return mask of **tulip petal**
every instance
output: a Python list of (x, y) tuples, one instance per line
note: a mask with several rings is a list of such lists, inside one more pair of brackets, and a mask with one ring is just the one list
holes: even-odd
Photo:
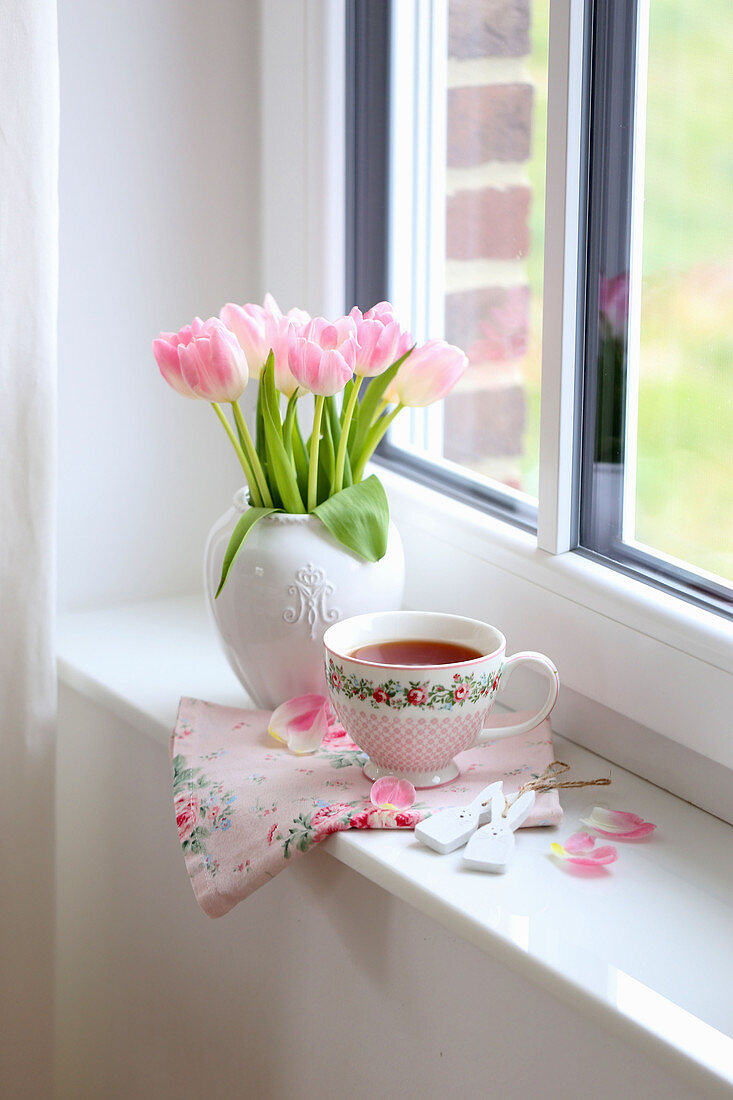
[(373, 805), (382, 809), (403, 810), (408, 808), (414, 804), (416, 796), (415, 787), (407, 780), (400, 780), (393, 776), (386, 776), (376, 781), (371, 787), (370, 798)]
[(594, 848), (595, 842), (591, 835), (586, 832), (579, 832), (570, 836), (565, 843), (566, 851), (576, 854), (586, 852)]
[(271, 293), (267, 292), (264, 297), (263, 302), (263, 307), (266, 312), (277, 318), (281, 318), (283, 315), (281, 310), (275, 298)]
[(617, 849), (611, 845), (595, 847), (595, 842), (589, 834), (581, 832), (574, 834), (567, 839), (564, 846), (555, 842), (551, 846), (551, 853), (555, 856), (575, 865), (583, 867), (594, 867), (604, 866), (616, 861), (618, 857)]
[(609, 810), (603, 807), (595, 807), (587, 819), (583, 819), (583, 823), (605, 836), (613, 837), (617, 839), (637, 839), (649, 835), (656, 829), (656, 825), (646, 821), (638, 815), (630, 812), (615, 810)]
[(268, 727), (269, 733), (276, 739), (286, 743), (290, 751), (299, 754), (313, 753), (319, 748), (328, 730), (330, 710), (326, 697), (315, 694), (308, 694), (288, 700), (273, 711)]
[(265, 322), (267, 314), (263, 307), (253, 304), (238, 305), (228, 302), (220, 311), (220, 319), (235, 335), (244, 352), (252, 377), (258, 377), (266, 360), (269, 348), (266, 343)]

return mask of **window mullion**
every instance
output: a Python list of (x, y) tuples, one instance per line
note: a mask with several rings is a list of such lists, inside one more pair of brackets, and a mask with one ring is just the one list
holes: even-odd
[(550, 5), (543, 318), (538, 527), (538, 546), (552, 554), (564, 553), (576, 545), (577, 510), (576, 505), (578, 418), (580, 388), (577, 352), (581, 319), (579, 289), (583, 284), (582, 267), (583, 243), (580, 212), (584, 189), (584, 163), (585, 85), (584, 68), (586, 11), (585, 0), (557, 0)]

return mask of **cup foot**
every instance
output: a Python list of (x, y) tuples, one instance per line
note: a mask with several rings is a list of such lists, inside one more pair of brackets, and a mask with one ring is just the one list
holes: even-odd
[(407, 771), (381, 766), (368, 759), (363, 768), (363, 774), (372, 781), (388, 776), (408, 780), (417, 789), (421, 789), (438, 787), (453, 781), (461, 772), (454, 760), (442, 768), (432, 771)]

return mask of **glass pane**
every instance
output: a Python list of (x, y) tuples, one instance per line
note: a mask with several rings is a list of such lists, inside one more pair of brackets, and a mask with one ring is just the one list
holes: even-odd
[[(441, 256), (421, 258), (419, 240), (413, 247), (415, 268), (427, 263), (433, 287), (422, 332), (418, 322), (416, 338), (440, 335), (465, 350), (471, 363), (457, 390), (438, 406), (411, 414), (393, 434), (391, 441), (536, 498), (538, 480), (541, 331), (549, 0), (448, 0), (447, 21), (439, 30), (441, 58), (433, 70), (433, 95), (436, 80), (442, 80), (441, 101), (436, 113), (443, 129), (440, 164), (428, 154), (422, 159), (430, 179), (415, 177), (412, 209), (405, 207), (406, 216), (413, 216), (426, 194), (432, 194), (433, 227), (440, 218)], [(430, 5), (417, 4), (414, 9), (421, 15)], [(397, 47), (401, 67), (405, 54)], [(398, 171), (395, 187), (403, 182)]]
[(733, 6), (729, 0), (706, 0), (696, 5), (684, 0), (651, 0), (650, 11), (642, 262), (640, 355), (638, 369), (638, 427), (636, 443), (635, 504), (627, 533), (639, 543), (729, 581), (733, 580), (733, 145), (732, 140)]

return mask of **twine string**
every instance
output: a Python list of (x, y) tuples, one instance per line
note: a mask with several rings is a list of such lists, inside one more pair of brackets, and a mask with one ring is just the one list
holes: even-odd
[(524, 793), (530, 790), (538, 792), (562, 788), (580, 788), (594, 786), (608, 785), (612, 782), (610, 778), (601, 777), (590, 780), (563, 780), (559, 778), (570, 770), (570, 765), (556, 759), (545, 770), (542, 774), (521, 785), (511, 803), (505, 798), (505, 807), (502, 816), (506, 816), (510, 805)]

